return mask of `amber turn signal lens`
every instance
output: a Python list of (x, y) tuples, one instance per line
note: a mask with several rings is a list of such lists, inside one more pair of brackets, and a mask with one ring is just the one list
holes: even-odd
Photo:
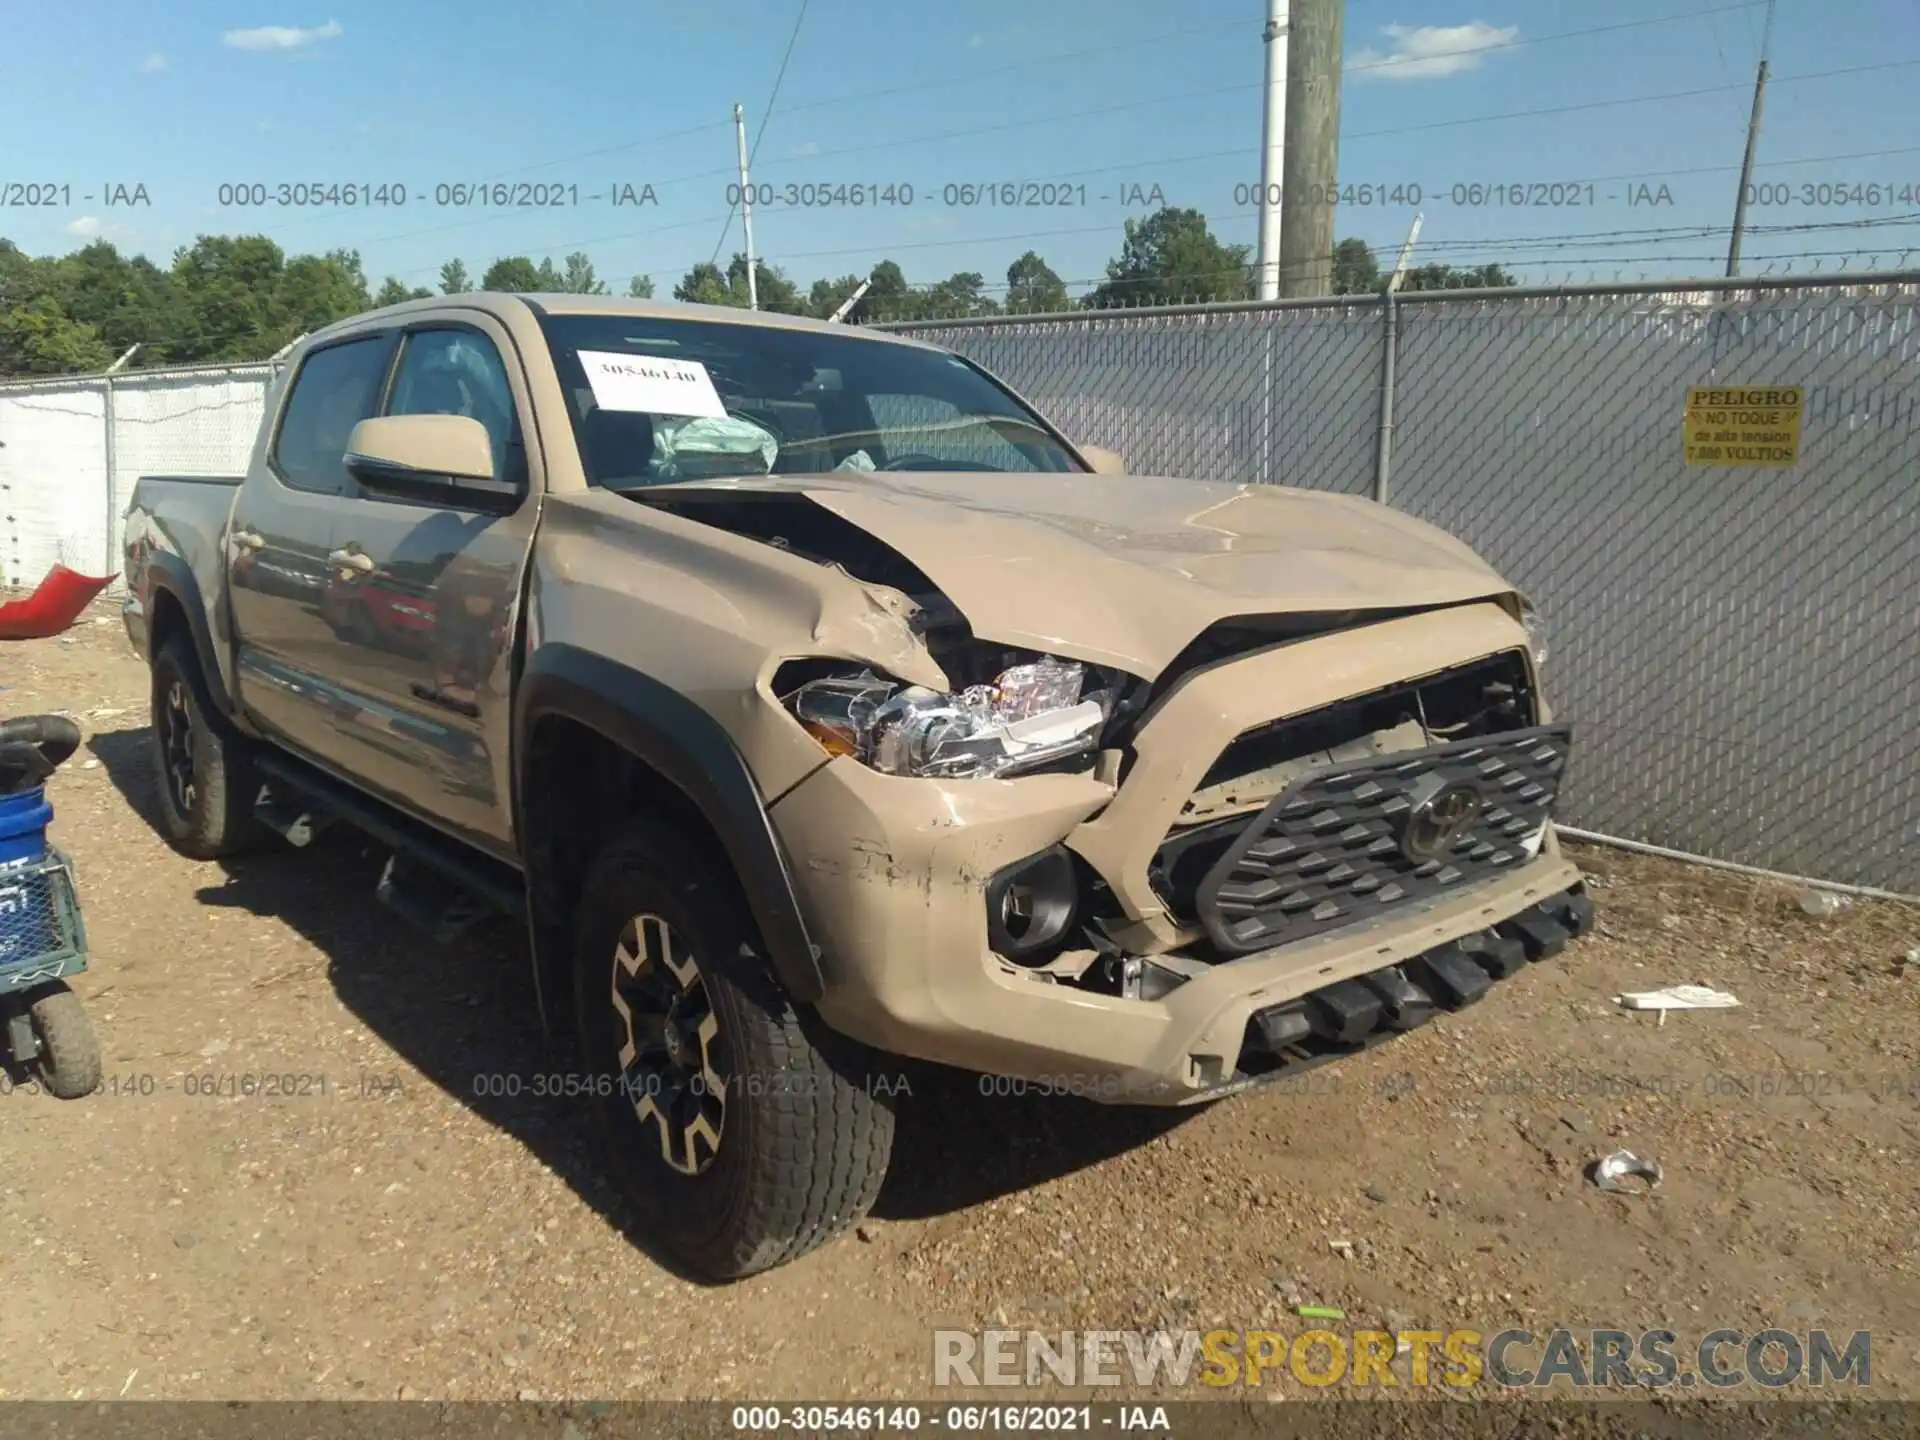
[(843, 731), (813, 719), (801, 718), (801, 725), (829, 754), (836, 756), (856, 756), (858, 752), (857, 744), (853, 736)]

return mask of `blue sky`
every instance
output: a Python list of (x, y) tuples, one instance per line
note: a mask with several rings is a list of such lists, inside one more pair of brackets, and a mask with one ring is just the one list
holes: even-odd
[[(616, 290), (635, 272), (655, 273), (661, 292), (720, 241), (734, 154), (730, 110), (737, 99), (757, 128), (800, 7), (799, 0), (553, 0), (539, 6), (319, 0), (8, 3), (7, 43), (0, 55), (0, 122), (9, 136), (0, 181), (70, 185), (71, 204), (0, 210), (0, 232), (34, 253), (62, 253), (96, 234), (162, 262), (199, 232), (267, 233), (292, 252), (357, 247), (369, 276), (432, 285), (442, 260), (458, 255), (476, 277), (493, 257), (584, 249)], [(759, 210), (757, 248), (802, 283), (896, 258), (916, 283), (975, 268), (997, 283), (1010, 260), (1031, 245), (1069, 282), (1096, 279), (1120, 242), (1123, 186), (1204, 210), (1223, 239), (1251, 243), (1256, 220), (1234, 188), (1258, 182), (1263, 0), (949, 0), (811, 0), (754, 165), (756, 182), (913, 186), (912, 206)], [(1422, 259), (1508, 262), (1526, 280), (1717, 272), (1726, 237), (1618, 237), (1604, 232), (1727, 225), (1766, 6), (1719, 0), (1349, 0), (1341, 181), (1421, 188)], [(1884, 223), (1920, 210), (1920, 4), (1913, 0), (1779, 0), (1759, 177), (1779, 202), (1753, 208), (1752, 225), (1882, 224), (1752, 236), (1748, 271), (1847, 263), (1805, 252), (1877, 250), (1883, 265), (1920, 261), (1920, 225)], [(221, 184), (305, 181), (404, 185), (407, 204), (353, 211), (221, 206)], [(578, 186), (579, 202), (530, 212), (435, 204), (439, 184), (496, 180)], [(944, 204), (946, 185), (1004, 180), (1085, 185), (1085, 204), (1019, 209)], [(1592, 205), (1566, 209), (1453, 203), (1453, 185), (1592, 184)], [(1391, 251), (1415, 213), (1404, 188), (1398, 203), (1346, 207), (1337, 228)], [(606, 197), (616, 185), (653, 186), (656, 204), (614, 207)], [(145, 186), (149, 205), (106, 205), (112, 184)], [(1846, 195), (1845, 186), (1878, 182), (1880, 197)]]

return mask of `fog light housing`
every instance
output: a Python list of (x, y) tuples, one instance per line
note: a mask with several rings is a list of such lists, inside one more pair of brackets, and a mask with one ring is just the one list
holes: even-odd
[(1079, 881), (1071, 854), (1062, 846), (1057, 845), (997, 871), (985, 887), (990, 948), (1007, 959), (1026, 964), (1041, 963), (1057, 949), (1073, 923), (1079, 907)]

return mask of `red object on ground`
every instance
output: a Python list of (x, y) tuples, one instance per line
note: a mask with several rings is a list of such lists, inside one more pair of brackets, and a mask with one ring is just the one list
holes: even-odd
[(57, 563), (49, 571), (37, 588), (25, 599), (0, 604), (0, 640), (19, 640), (51, 637), (67, 630), (96, 595), (112, 582), (113, 576), (96, 577), (84, 575)]

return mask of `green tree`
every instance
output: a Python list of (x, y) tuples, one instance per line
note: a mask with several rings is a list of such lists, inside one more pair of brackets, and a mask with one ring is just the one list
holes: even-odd
[(1402, 291), (1427, 291), (1511, 287), (1518, 283), (1517, 279), (1496, 263), (1469, 268), (1458, 268), (1439, 263), (1409, 269), (1402, 282)]
[(374, 308), (402, 303), (411, 300), (432, 298), (435, 292), (430, 289), (409, 287), (396, 277), (389, 276), (371, 301)]
[[(710, 261), (696, 264), (673, 289), (674, 298), (686, 302), (748, 308), (749, 302), (745, 254), (735, 253), (725, 273)], [(756, 259), (754, 270), (759, 308), (765, 311), (794, 314), (806, 313), (806, 305), (794, 284), (780, 268)]]
[(930, 286), (920, 294), (919, 312), (927, 318), (968, 317), (1001, 313), (999, 304), (985, 293), (984, 277), (978, 272), (959, 272)]
[(1011, 264), (1007, 271), (1008, 292), (1005, 306), (1008, 313), (1050, 313), (1068, 309), (1070, 304), (1065, 284), (1051, 267), (1033, 250), (1028, 250)]
[(472, 288), (464, 263), (456, 257), (442, 265), (440, 272), (441, 294), (458, 294), (469, 293)]
[(597, 277), (594, 267), (588, 255), (583, 252), (574, 252), (564, 258), (564, 270), (559, 279), (558, 290), (565, 293), (584, 294), (607, 294), (607, 288)]
[(1382, 289), (1382, 280), (1376, 259), (1369, 246), (1357, 237), (1338, 241), (1333, 254), (1332, 277), (1333, 293), (1337, 295), (1365, 293)]
[(638, 274), (631, 277), (626, 294), (629, 298), (644, 299), (653, 299), (655, 295), (655, 288), (652, 275)]
[[(806, 313), (820, 319), (829, 319), (863, 283), (861, 276), (850, 274), (833, 280), (816, 279), (811, 286), (806, 305)], [(864, 295), (861, 304), (865, 303)]]
[(537, 293), (543, 290), (541, 270), (528, 258), (521, 255), (496, 259), (483, 274), (480, 287), (483, 291), (495, 291), (515, 293)]
[[(797, 287), (781, 268), (756, 257), (754, 272), (759, 309), (777, 313), (804, 314), (806, 307)], [(747, 305), (747, 263), (743, 253), (736, 253), (729, 264), (727, 279), (728, 291), (735, 297), (730, 303), (742, 306)]]
[(1250, 297), (1252, 289), (1247, 246), (1225, 244), (1212, 235), (1204, 215), (1198, 210), (1167, 206), (1145, 218), (1125, 221), (1121, 253), (1106, 266), (1107, 279), (1082, 302), (1091, 308), (1237, 300)]
[(300, 334), (318, 329), (339, 319), (365, 311), (373, 304), (357, 251), (338, 249), (319, 256), (296, 256), (284, 265), (279, 299), (281, 311), (269, 329), (272, 342), (264, 351), (250, 350), (245, 353), (256, 356), (269, 354)]
[(860, 306), (863, 316), (882, 321), (918, 318), (921, 309), (920, 298), (909, 285), (900, 266), (892, 260), (882, 260), (869, 273), (870, 287)]
[(683, 302), (719, 305), (735, 304), (725, 275), (715, 263), (701, 262), (691, 268), (673, 290), (674, 298)]
[(123, 258), (111, 243), (98, 241), (57, 260), (39, 262), (34, 292), (51, 295), (70, 319), (93, 326), (116, 354), (136, 343), (153, 343), (172, 335), (178, 327), (178, 295), (170, 276), (143, 257)]
[(98, 372), (107, 368), (116, 355), (93, 326), (66, 317), (52, 296), (42, 296), (26, 304), (0, 313), (0, 375), (50, 375)]

